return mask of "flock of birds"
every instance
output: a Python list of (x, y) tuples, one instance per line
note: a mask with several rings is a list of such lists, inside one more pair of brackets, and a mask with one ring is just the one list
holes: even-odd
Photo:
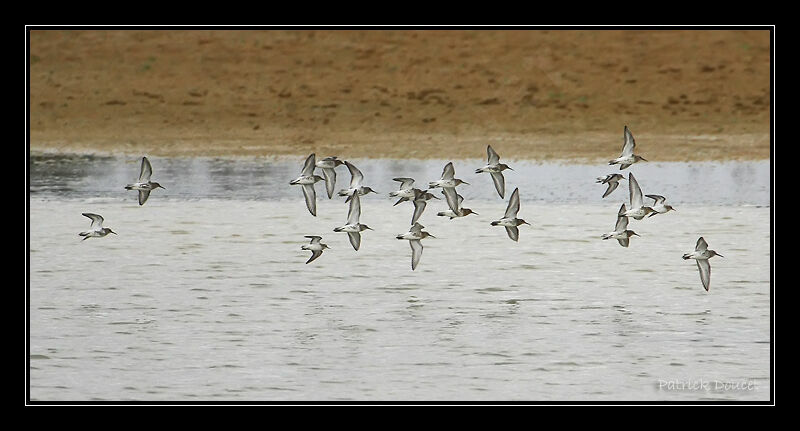
[[(300, 174), (290, 185), (301, 185), (307, 208), (311, 215), (316, 216), (316, 198), (315, 183), (324, 180), (328, 199), (333, 197), (336, 181), (336, 168), (344, 164), (352, 175), (349, 187), (338, 191), (338, 196), (345, 197), (349, 206), (346, 224), (333, 228), (333, 232), (346, 232), (353, 249), (358, 251), (361, 244), (361, 233), (372, 228), (360, 222), (361, 208), (360, 197), (377, 191), (363, 184), (364, 176), (358, 168), (348, 161), (342, 161), (334, 156), (317, 161), (314, 153), (306, 158)], [(409, 201), (414, 205), (409, 231), (396, 235), (397, 240), (408, 240), (412, 251), (411, 266), (414, 271), (421, 258), (423, 248), (421, 240), (433, 236), (418, 222), (429, 200), (438, 198), (430, 191), (439, 187), (450, 209), (436, 213), (438, 216), (447, 217), (451, 220), (477, 213), (463, 206), (463, 197), (455, 190), (458, 186), (469, 183), (455, 177), (453, 162), (445, 164), (440, 180), (428, 182), (428, 189), (413, 188), (415, 179), (404, 177), (393, 178), (400, 183), (398, 191), (389, 192), (389, 196), (400, 198), (393, 206)], [(666, 198), (659, 195), (643, 195), (654, 200), (652, 206), (645, 206), (641, 189), (633, 173), (629, 173), (628, 178), (630, 208), (623, 203), (618, 212), (614, 231), (601, 235), (602, 240), (616, 239), (622, 247), (628, 247), (631, 237), (638, 234), (627, 228), (629, 217), (638, 220), (675, 210), (672, 206), (664, 203)], [(519, 241), (519, 225), (531, 224), (516, 216), (520, 209), (519, 189), (515, 188), (510, 197), (503, 217), (491, 222), (491, 226), (503, 226), (509, 238), (514, 241)], [(710, 268), (709, 259), (714, 256), (725, 257), (708, 248), (705, 238), (699, 237), (694, 252), (683, 254), (683, 259), (695, 259), (703, 286), (708, 292), (710, 283)], [(496, 151), (489, 145), (487, 149), (487, 165), (475, 170), (476, 174), (489, 173), (500, 198), (504, 200), (505, 190), (504, 170), (514, 170), (501, 162)], [(151, 181), (152, 167), (147, 157), (143, 157), (138, 181), (125, 186), (125, 190), (137, 190), (139, 206), (144, 205), (153, 190), (165, 187)], [(634, 154), (635, 142), (630, 130), (625, 126), (622, 152), (618, 158), (609, 161), (609, 165), (619, 164), (622, 171), (640, 161), (648, 161), (641, 156)], [(84, 239), (103, 237), (114, 232), (109, 228), (103, 227), (104, 217), (91, 213), (82, 213), (91, 220), (91, 229), (78, 233)], [(306, 235), (311, 243), (302, 245), (301, 249), (312, 253), (306, 264), (318, 259), (328, 246), (322, 242), (322, 236)], [(608, 197), (625, 177), (618, 172), (597, 178), (597, 183), (608, 184), (602, 198)], [(313, 173), (318, 167), (322, 172), (322, 177)]]

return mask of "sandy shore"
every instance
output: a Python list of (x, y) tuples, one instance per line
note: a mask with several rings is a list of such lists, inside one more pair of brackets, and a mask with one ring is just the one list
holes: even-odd
[(637, 140), (637, 151), (650, 160), (669, 161), (751, 159), (769, 159), (770, 79), (769, 31), (433, 31), (202, 31), (32, 31), (30, 37), (30, 148), (32, 152), (124, 153), (169, 156), (266, 156), (306, 154), (403, 158), (483, 158), (486, 144), (492, 144), (505, 159), (535, 159), (607, 160), (620, 154), (623, 126), (628, 124)]

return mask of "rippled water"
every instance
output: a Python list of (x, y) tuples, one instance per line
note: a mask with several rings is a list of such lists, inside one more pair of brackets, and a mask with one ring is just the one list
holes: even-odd
[[(306, 211), (300, 189), (287, 183), (298, 175), (301, 160), (152, 159), (155, 179), (168, 189), (155, 191), (142, 208), (123, 186), (139, 175), (136, 158), (33, 157), (30, 168), (30, 399), (35, 400), (601, 400), (768, 400), (770, 387), (770, 163), (643, 164), (632, 168), (645, 193), (665, 194), (678, 211), (629, 224), (638, 234), (627, 249), (598, 237), (614, 227), (617, 208), (627, 197), (627, 183), (604, 200), (594, 177), (615, 171), (607, 167), (516, 162), (506, 176), (508, 193), (519, 185), (522, 201), (520, 216), (534, 225), (522, 227), (518, 244), (508, 239), (503, 228), (488, 225), (504, 213), (505, 204), (494, 192), (490, 178), (472, 173), (483, 161), (455, 161), (457, 176), (473, 184), (458, 188), (477, 215), (450, 221), (434, 215), (447, 207), (443, 200), (432, 202), (420, 220), (437, 239), (427, 239), (419, 268), (411, 272), (409, 243), (393, 238), (407, 229), (412, 209), (408, 202), (392, 208), (393, 176), (412, 176), (421, 184), (439, 177), (444, 161), (358, 161), (368, 184), (383, 194), (362, 197), (362, 221), (376, 230), (364, 232), (361, 250), (355, 253), (344, 234), (331, 231), (346, 221), (347, 208), (342, 199), (328, 200), (318, 182), (318, 218)], [(711, 291), (703, 291), (695, 263), (681, 259), (701, 235), (726, 258), (712, 258)], [(76, 234), (90, 225), (81, 212), (98, 212), (119, 235), (83, 241)], [(307, 266), (308, 253), (299, 248), (314, 233), (332, 248)], [(342, 166), (338, 180), (343, 186), (350, 176)], [(741, 383), (739, 388), (722, 387), (723, 383)]]

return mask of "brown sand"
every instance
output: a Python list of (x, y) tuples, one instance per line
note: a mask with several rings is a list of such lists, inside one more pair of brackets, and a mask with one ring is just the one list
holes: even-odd
[(462, 30), (292, 31), (273, 30), (117, 31), (31, 31), (30, 36), (30, 151), (47, 151), (142, 154), (169, 156), (209, 156), (338, 155), (342, 157), (451, 158), (485, 158), (485, 144), (492, 144), (503, 158), (601, 160), (617, 157), (621, 148), (623, 126), (628, 124), (637, 140), (637, 152), (652, 161), (759, 159), (770, 158), (770, 34), (767, 30), (619, 31)]

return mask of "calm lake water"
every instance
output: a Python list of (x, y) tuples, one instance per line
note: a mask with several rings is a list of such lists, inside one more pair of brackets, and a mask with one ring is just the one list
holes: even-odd
[[(308, 214), (300, 188), (287, 183), (298, 175), (303, 159), (150, 159), (160, 188), (140, 208), (135, 193), (122, 188), (138, 177), (139, 160), (131, 157), (34, 156), (30, 165), (29, 339), (31, 400), (319, 401), (578, 400), (769, 400), (770, 384), (770, 162), (702, 163), (641, 163), (630, 167), (646, 194), (662, 194), (678, 211), (629, 223), (638, 234), (627, 249), (599, 237), (614, 228), (618, 206), (628, 200), (627, 181), (606, 199), (595, 177), (618, 171), (608, 166), (507, 161), (516, 171), (506, 171), (507, 197), (518, 185), (522, 203), (519, 215), (534, 226), (522, 226), (518, 244), (490, 222), (503, 216), (507, 204), (497, 196), (488, 174), (473, 174), (486, 160), (454, 161), (457, 176), (472, 184), (458, 187), (466, 206), (480, 214), (450, 221), (435, 214), (446, 209), (445, 201), (431, 201), (420, 221), (437, 239), (425, 239), (421, 264), (412, 273), (410, 244), (393, 237), (407, 230), (413, 207), (409, 202), (392, 207), (393, 176), (411, 176), (421, 185), (438, 178), (446, 161), (354, 160), (369, 186), (382, 193), (362, 197), (362, 222), (370, 226), (357, 253), (343, 234), (331, 231), (345, 222), (348, 209), (342, 198), (327, 199), (323, 183), (317, 183), (318, 217)], [(692, 250), (699, 235), (725, 258), (713, 257), (710, 292), (703, 290), (695, 263), (680, 256)], [(76, 234), (90, 226), (82, 212), (99, 212), (118, 235), (84, 241)], [(321, 235), (331, 249), (307, 266), (306, 235)], [(337, 191), (350, 181), (344, 166), (338, 168)]]

